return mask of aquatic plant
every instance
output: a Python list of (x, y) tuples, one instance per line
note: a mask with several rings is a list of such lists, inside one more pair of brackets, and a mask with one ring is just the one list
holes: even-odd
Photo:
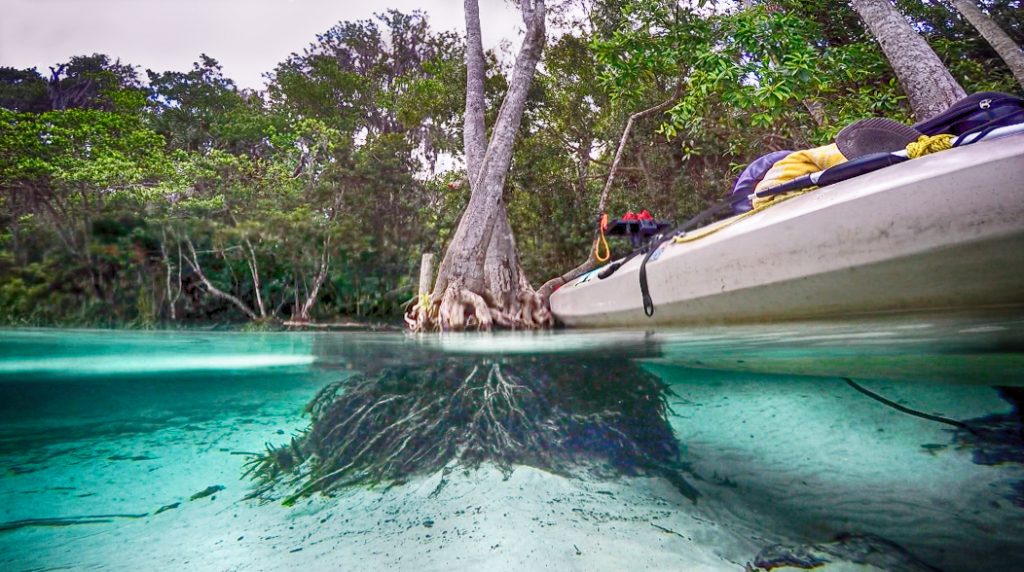
[(387, 368), (373, 375), (361, 375), (324, 387), (306, 407), (312, 418), (309, 429), (282, 447), (268, 447), (268, 454), (250, 462), (248, 473), (260, 482), (253, 496), (265, 497), (281, 486), (288, 490), (287, 505), (304, 496), (358, 484), (398, 483), (415, 476), (460, 467), (470, 469), (489, 461), (509, 474), (516, 465), (526, 465), (565, 475), (590, 474), (600, 476), (655, 474), (664, 476), (692, 500), (698, 495), (679, 474), (679, 447), (667, 419), (666, 387), (662, 381), (631, 362), (606, 359), (579, 361), (541, 357), (490, 359), (449, 357), (430, 363)]

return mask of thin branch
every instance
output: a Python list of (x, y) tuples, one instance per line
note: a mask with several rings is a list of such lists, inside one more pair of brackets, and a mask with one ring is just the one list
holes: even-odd
[[(629, 118), (625, 126), (604, 187), (600, 196), (597, 211), (594, 216), (596, 221), (606, 210), (608, 197), (618, 171), (622, 156), (632, 130), (637, 121), (648, 116), (665, 111), (674, 105), (683, 96), (683, 82), (678, 82), (672, 95), (664, 101), (652, 107), (633, 114)], [(598, 243), (596, 235), (600, 229), (595, 232), (595, 238), (587, 260), (577, 267), (561, 275), (547, 281), (536, 293), (546, 302), (555, 289), (565, 284), (583, 274), (597, 267), (597, 251)]]
[(326, 236), (324, 240), (321, 252), (321, 258), (318, 272), (314, 279), (312, 290), (309, 291), (299, 313), (299, 319), (308, 320), (310, 311), (318, 299), (320, 289), (326, 278), (328, 272), (330, 261), (330, 255), (329, 251), (330, 243), (330, 236)]
[(255, 295), (259, 312), (261, 317), (266, 318), (266, 313), (261, 292), (261, 283), (255, 251), (248, 237), (244, 237), (244, 241), (247, 247), (249, 255), (248, 264), (253, 283)]
[(160, 246), (162, 258), (165, 266), (166, 279), (165, 282), (166, 298), (169, 308), (170, 320), (176, 321), (176, 311), (174, 305), (175, 300), (172, 294), (171, 280), (173, 269), (167, 249), (167, 235), (166, 228), (162, 228), (162, 240)]
[(247, 315), (251, 320), (257, 320), (257, 315), (248, 306), (238, 298), (228, 293), (221, 290), (211, 283), (202, 270), (199, 263), (197, 254), (191, 239), (186, 237), (185, 242), (192, 256), (190, 260), (186, 255), (185, 260), (200, 279), (206, 288), (208, 292), (215, 296), (229, 301), (235, 305)]
[(673, 93), (668, 99), (657, 105), (631, 115), (627, 122), (622, 135), (607, 179), (600, 198), (597, 211), (598, 216), (605, 211), (608, 196), (614, 183), (619, 164), (631, 132), (636, 122), (641, 119), (651, 115), (665, 111), (674, 105), (683, 96), (683, 82), (678, 82)]

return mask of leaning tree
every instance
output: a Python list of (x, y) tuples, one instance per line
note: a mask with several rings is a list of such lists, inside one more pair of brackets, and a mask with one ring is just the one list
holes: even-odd
[(454, 235), (440, 264), (432, 292), (423, 296), (410, 308), (407, 321), (412, 330), (456, 330), (470, 328), (489, 329), (495, 325), (511, 328), (538, 328), (550, 325), (553, 319), (544, 302), (532, 288), (520, 264), (515, 241), (503, 200), (503, 191), (529, 88), (545, 44), (545, 0), (518, 0), (526, 30), (524, 39), (512, 70), (507, 91), (488, 139), (485, 122), (485, 65), (477, 0), (465, 0), (467, 85), (464, 121), (464, 153), (471, 196)]
[(993, 19), (983, 12), (973, 0), (950, 0), (955, 9), (969, 22), (990, 45), (1005, 63), (1012, 73), (1019, 84), (1024, 88), (1024, 51)]
[(901, 13), (897, 11), (891, 0), (851, 0), (851, 4), (880, 45), (907, 96), (916, 120), (921, 122), (942, 112), (965, 95), (964, 91), (929, 45), (910, 25)]

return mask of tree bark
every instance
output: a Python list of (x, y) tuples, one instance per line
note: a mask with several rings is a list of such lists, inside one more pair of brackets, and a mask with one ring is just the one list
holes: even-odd
[(969, 22), (992, 47), (1006, 64), (1019, 84), (1024, 88), (1024, 51), (990, 17), (980, 10), (973, 0), (950, 0), (956, 9)]
[(923, 38), (912, 29), (904, 17), (900, 14), (889, 0), (851, 0), (851, 4), (881, 46), (907, 96), (917, 121), (926, 120), (944, 111), (955, 102), (966, 95), (963, 89)]
[(262, 287), (255, 250), (252, 245), (250, 239), (246, 238), (244, 240), (247, 248), (249, 257), (247, 263), (253, 284), (255, 297), (259, 314), (261, 318), (266, 318), (266, 313), (261, 291)]
[(165, 279), (166, 299), (170, 320), (177, 321), (176, 304), (182, 293), (182, 270), (181, 266), (182, 256), (180, 241), (177, 241), (178, 256), (177, 275), (177, 288), (176, 292), (172, 290), (172, 275), (175, 270), (167, 250), (168, 238), (165, 227), (162, 231), (161, 252), (165, 267), (166, 274)]
[(319, 292), (327, 276), (330, 264), (330, 236), (324, 239), (322, 247), (320, 264), (311, 289), (307, 293), (306, 297), (297, 315), (293, 320), (308, 322), (310, 319), (310, 312), (318, 300)]
[(465, 0), (464, 6), (467, 30), (466, 50), (467, 81), (464, 120), (464, 151), (468, 177), (472, 189), (484, 159), (487, 147), (485, 120), (485, 76), (486, 66), (483, 49), (478, 5), (476, 1)]
[(423, 253), (421, 257), (421, 264), (417, 294), (419, 296), (425, 296), (429, 295), (433, 278), (433, 263), (434, 253)]
[[(484, 91), (485, 63), (480, 35), (479, 7), (476, 0), (464, 0), (467, 31), (466, 61), (467, 67), (466, 109), (464, 119), (464, 147), (471, 197), (442, 261), (429, 303), (431, 320), (416, 320), (410, 329), (460, 329), (468, 327), (489, 328), (495, 323), (508, 327), (538, 327), (551, 323), (545, 309), (533, 301), (536, 296), (523, 273), (502, 197), (514, 145), (530, 85), (545, 44), (545, 0), (519, 0), (520, 8), (526, 28), (526, 34), (512, 71), (509, 86), (488, 142), (484, 121)], [(409, 310), (410, 317), (418, 314), (420, 309), (418, 303)]]
[(808, 98), (802, 101), (802, 103), (818, 126), (821, 127), (825, 125), (827, 120), (826, 112), (823, 104), (819, 101)]

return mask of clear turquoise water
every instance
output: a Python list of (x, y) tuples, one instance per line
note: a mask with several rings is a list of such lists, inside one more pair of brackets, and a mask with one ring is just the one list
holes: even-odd
[[(83, 569), (404, 569), (557, 568), (564, 548), (569, 568), (621, 569), (621, 538), (658, 557), (636, 567), (739, 570), (770, 542), (826, 542), (840, 532), (876, 534), (896, 543), (939, 570), (1024, 570), (1024, 468), (1012, 459), (996, 465), (976, 464), (973, 447), (954, 444), (952, 427), (896, 411), (849, 388), (842, 376), (906, 407), (958, 421), (1013, 413), (1012, 405), (995, 387), (1024, 387), (1024, 321), (996, 316), (980, 319), (947, 316), (838, 324), (828, 323), (657, 331), (610, 331), (416, 337), (399, 334), (132, 332), (40, 330), (0, 331), (0, 570)], [(537, 488), (527, 482), (516, 496), (484, 495), (471, 522), (454, 505), (479, 493), (470, 483), (446, 501), (404, 492), (369, 491), (370, 496), (320, 500), (297, 510), (243, 500), (251, 485), (240, 478), (248, 454), (284, 441), (307, 424), (301, 409), (319, 388), (366, 364), (394, 363), (453, 354), (496, 360), (507, 356), (556, 355), (576, 365), (595, 359), (633, 360), (671, 385), (672, 424), (702, 501), (691, 507), (649, 479), (599, 484), (543, 480)], [(432, 531), (402, 522), (402, 515), (432, 511)], [(691, 521), (699, 523), (687, 543), (648, 525), (677, 530)], [(212, 485), (224, 488), (197, 501), (188, 498)], [(697, 554), (711, 555), (722, 563), (696, 565)], [(441, 513), (450, 508), (451, 537)], [(372, 514), (378, 524), (358, 524)]]

